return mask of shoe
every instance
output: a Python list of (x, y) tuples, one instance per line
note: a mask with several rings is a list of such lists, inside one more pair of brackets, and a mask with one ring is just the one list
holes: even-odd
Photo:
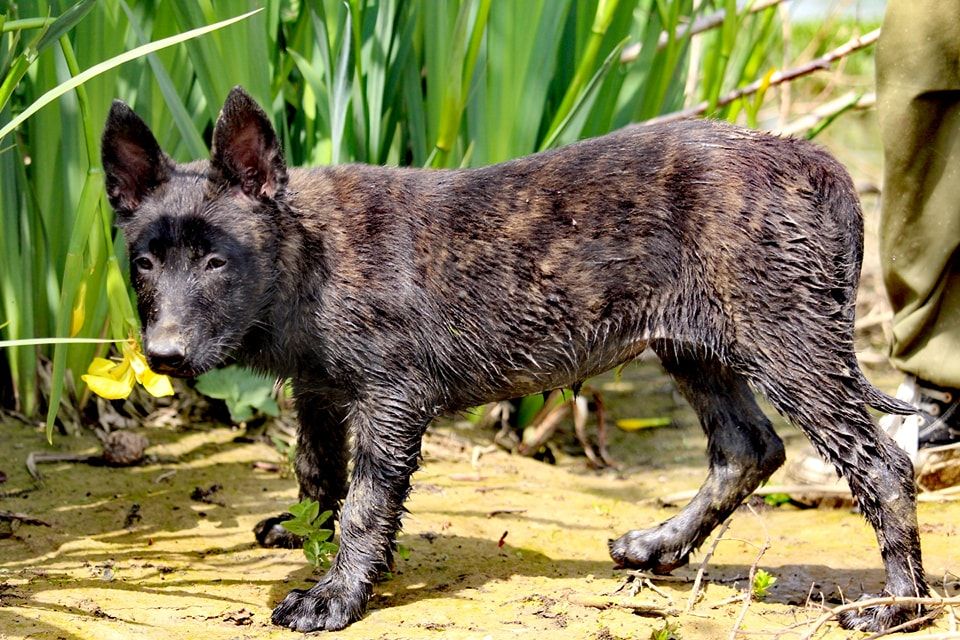
[(918, 441), (920, 449), (960, 442), (960, 390), (946, 388), (919, 381), (918, 386), (921, 395), (918, 406), (928, 419), (924, 425), (919, 428)]
[(909, 416), (888, 415), (881, 419), (879, 424), (910, 456), (916, 463), (919, 450), (960, 442), (960, 391), (939, 386), (908, 375), (898, 389), (896, 397), (917, 407), (918, 413)]

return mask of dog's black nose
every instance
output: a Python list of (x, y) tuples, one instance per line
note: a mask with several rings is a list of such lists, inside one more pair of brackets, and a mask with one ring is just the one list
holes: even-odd
[(159, 373), (174, 373), (181, 368), (185, 361), (186, 357), (185, 349), (182, 342), (178, 340), (172, 339), (170, 340), (150, 341), (147, 346), (146, 353), (151, 369)]

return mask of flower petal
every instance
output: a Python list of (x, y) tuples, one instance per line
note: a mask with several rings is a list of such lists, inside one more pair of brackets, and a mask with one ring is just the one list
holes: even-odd
[(124, 349), (125, 354), (125, 358), (129, 360), (131, 366), (135, 374), (137, 381), (143, 383), (143, 377), (146, 372), (151, 372), (144, 356), (138, 349)]
[(93, 392), (102, 397), (113, 400), (127, 398), (131, 392), (134, 384), (134, 374), (125, 361), (114, 368), (105, 375), (86, 374), (80, 377)]
[(168, 376), (155, 373), (147, 367), (143, 373), (137, 376), (138, 379), (147, 391), (155, 397), (170, 396), (174, 393), (171, 382)]
[(108, 376), (112, 370), (119, 365), (115, 362), (108, 359), (96, 357), (91, 363), (88, 368), (87, 374), (98, 376)]

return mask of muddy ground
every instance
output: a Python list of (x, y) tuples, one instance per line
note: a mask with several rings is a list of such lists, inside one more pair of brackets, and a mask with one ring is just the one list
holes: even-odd
[[(583, 457), (566, 454), (573, 437), (564, 432), (557, 443), (558, 464), (551, 465), (493, 450), (477, 457), (492, 435), (453, 420), (433, 426), (427, 439), (423, 467), (417, 474), (400, 542), (410, 550), (390, 579), (377, 586), (366, 618), (330, 638), (566, 638), (575, 639), (646, 638), (669, 622), (679, 639), (728, 638), (743, 606), (731, 600), (745, 585), (760, 546), (770, 545), (757, 565), (778, 578), (764, 601), (751, 603), (740, 626), (751, 637), (800, 637), (826, 604), (880, 589), (883, 577), (874, 532), (848, 507), (804, 510), (788, 506), (738, 511), (709, 563), (702, 600), (692, 611), (662, 618), (636, 615), (627, 609), (585, 606), (584, 599), (626, 595), (624, 573), (612, 570), (605, 542), (631, 528), (651, 525), (678, 512), (658, 504), (657, 497), (698, 486), (705, 473), (704, 440), (688, 407), (676, 397), (656, 363), (633, 365), (619, 381), (609, 376), (594, 383), (608, 399), (611, 420), (670, 415), (673, 426), (628, 433), (613, 428), (611, 450), (624, 467), (619, 471), (591, 471)], [(22, 526), (0, 542), (0, 638), (289, 638), (301, 635), (270, 626), (270, 610), (289, 590), (317, 580), (300, 551), (257, 548), (250, 533), (254, 523), (296, 500), (295, 480), (278, 472), (256, 470), (257, 461), (281, 462), (277, 449), (263, 441), (250, 442), (241, 429), (201, 425), (193, 428), (146, 427), (152, 462), (126, 470), (69, 463), (42, 465), (45, 486), (21, 496), (4, 498), (0, 509), (29, 513), (52, 526)], [(956, 537), (960, 530), (960, 502), (920, 505), (926, 568), (933, 584), (958, 591)], [(46, 450), (42, 434), (30, 426), (4, 423), (0, 467), (10, 478), (0, 488), (8, 492), (32, 486), (23, 464), (27, 452)], [(691, 590), (691, 583), (659, 581), (634, 597), (665, 609), (684, 609)], [(56, 438), (56, 449), (96, 452), (92, 436)], [(793, 455), (804, 445), (802, 435), (783, 425), (780, 431)], [(194, 489), (222, 485), (207, 504), (190, 499)], [(674, 574), (690, 580), (702, 555)], [(831, 626), (823, 637), (862, 637)], [(933, 629), (948, 631), (952, 620), (943, 615)]]

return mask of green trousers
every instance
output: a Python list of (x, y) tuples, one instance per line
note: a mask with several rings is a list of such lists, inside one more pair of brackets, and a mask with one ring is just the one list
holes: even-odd
[(960, 388), (960, 0), (889, 0), (876, 55), (878, 112), (885, 160), (882, 203), (880, 247), (885, 285), (894, 311), (891, 357), (897, 368), (939, 385)]

